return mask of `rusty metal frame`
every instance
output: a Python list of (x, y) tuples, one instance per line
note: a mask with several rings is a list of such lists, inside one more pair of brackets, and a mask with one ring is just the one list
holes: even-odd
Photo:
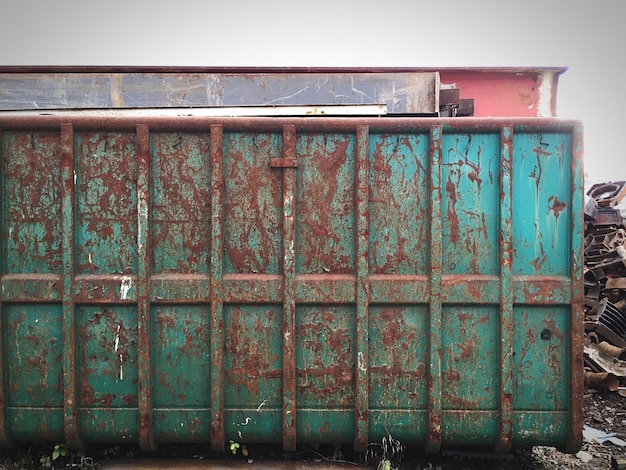
[[(210, 131), (211, 191), (211, 269), (210, 278), (211, 370), (211, 447), (216, 450), (224, 450), (223, 347), (224, 343), (223, 233), (223, 134), (225, 130), (282, 132), (284, 145), (282, 159), (276, 158), (273, 163), (283, 170), (283, 223), (284, 227), (282, 293), (284, 312), (283, 337), (284, 341), (283, 446), (292, 451), (296, 444), (295, 309), (297, 298), (293, 245), (295, 237), (295, 140), (297, 132), (345, 131), (356, 133), (356, 235), (357, 268), (354, 295), (357, 312), (355, 378), (356, 387), (355, 448), (362, 451), (368, 443), (368, 371), (368, 314), (371, 284), (368, 280), (368, 170), (367, 153), (371, 131), (397, 131), (427, 130), (430, 134), (430, 158), (437, 171), (430, 174), (430, 229), (431, 277), (420, 281), (428, 286), (425, 297), (430, 309), (428, 388), (429, 392), (427, 451), (440, 451), (442, 439), (442, 377), (441, 356), (443, 291), (446, 287), (442, 266), (441, 220), (442, 176), (442, 135), (447, 132), (483, 132), (497, 129), (501, 132), (500, 270), (499, 289), (500, 317), (500, 431), (496, 449), (503, 453), (511, 450), (513, 430), (512, 350), (514, 285), (511, 263), (513, 249), (511, 224), (512, 150), (516, 132), (541, 131), (561, 131), (572, 133), (572, 224), (571, 279), (566, 281), (543, 278), (532, 281), (570, 286), (570, 377), (571, 397), (569, 451), (581, 445), (583, 384), (583, 287), (582, 250), (583, 224), (582, 127), (579, 122), (549, 118), (511, 118), (506, 120), (477, 118), (457, 119), (409, 118), (266, 118), (150, 117), (138, 121), (132, 118), (106, 118), (82, 116), (68, 121), (57, 116), (7, 117), (0, 114), (0, 130), (59, 130), (61, 135), (63, 188), (62, 202), (63, 256), (62, 293), (63, 319), (64, 417), (66, 442), (74, 447), (82, 447), (78, 425), (76, 359), (74, 252), (74, 137), (76, 130), (124, 130), (137, 132), (138, 184), (138, 239), (139, 381), (139, 442), (143, 449), (155, 449), (151, 401), (149, 255), (150, 229), (148, 216), (150, 167), (149, 136), (152, 131)], [(0, 376), (0, 446), (11, 445), (6, 430), (6, 392), (8, 384)], [(475, 281), (469, 276), (455, 276), (454, 282), (469, 285)], [(560, 299), (541, 298), (531, 302), (540, 304), (561, 303)], [(4, 245), (0, 260), (0, 268), (4, 271)], [(0, 348), (0, 366), (4, 365), (3, 352)], [(2, 316), (3, 296), (0, 300), (0, 321)]]
[(65, 439), (67, 444), (74, 448), (82, 447), (79, 432), (78, 420), (77, 379), (76, 351), (75, 302), (74, 249), (75, 244), (74, 235), (74, 170), (75, 166), (74, 143), (74, 126), (70, 123), (61, 123), (61, 153), (63, 188), (62, 201), (63, 272), (63, 337), (64, 401)]
[[(3, 346), (0, 342), (0, 447), (5, 448), (11, 448), (13, 445), (7, 432), (6, 422), (7, 392), (6, 374), (4, 373), (5, 367), (5, 355)], [(3, 293), (0, 285), (0, 338), (4, 338), (5, 328), (5, 322), (3, 310)], [(5, 270), (5, 243), (3, 238), (0, 242), (0, 279)], [(4, 194), (4, 165), (0, 159), (0, 194)], [(4, 220), (4, 204), (0, 202), (0, 233), (5, 233)], [(4, 151), (3, 129), (0, 126), (0, 156)]]
[[(296, 376), (295, 343), (296, 336), (295, 325), (296, 320), (295, 281), (295, 219), (296, 215), (295, 196), (295, 189), (296, 181), (295, 166), (283, 167), (283, 301), (283, 420), (283, 433), (282, 437), (284, 450), (295, 451), (296, 447)], [(283, 128), (283, 161), (292, 162), (296, 160), (296, 127), (292, 124), (285, 124)]]
[(513, 440), (513, 359), (511, 351), (513, 350), (513, 284), (512, 265), (513, 255), (512, 210), (512, 187), (513, 129), (509, 126), (504, 126), (501, 132), (501, 172), (500, 177), (501, 187), (499, 240), (500, 244), (501, 287), (500, 292), (500, 391), (500, 436), (495, 448), (500, 452), (510, 452)]
[(441, 362), (442, 332), (442, 296), (441, 292), (443, 255), (441, 214), (442, 206), (442, 143), (443, 133), (442, 124), (433, 124), (430, 128), (430, 156), (433, 166), (437, 171), (431, 171), (430, 178), (430, 217), (431, 221), (430, 230), (430, 269), (431, 273), (429, 286), (430, 342), (430, 359), (428, 377), (428, 439), (425, 447), (427, 452), (439, 452), (442, 444), (442, 366)]
[(572, 164), (571, 168), (572, 194), (572, 230), (571, 274), (571, 301), (572, 311), (570, 328), (571, 332), (571, 380), (570, 385), (572, 396), (571, 422), (568, 451), (576, 451), (582, 444), (581, 431), (584, 418), (582, 405), (584, 392), (583, 358), (581, 352), (584, 348), (583, 342), (584, 332), (584, 275), (583, 271), (584, 257), (581, 252), (584, 234), (584, 195), (583, 158), (583, 128), (581, 123), (575, 122), (571, 126), (572, 138)]
[(223, 378), (224, 368), (224, 335), (222, 267), (223, 263), (223, 209), (224, 185), (222, 176), (223, 168), (223, 126), (218, 123), (209, 124), (210, 132), (211, 191), (211, 215), (213, 222), (211, 230), (211, 262), (210, 291), (207, 295), (210, 299), (210, 325), (212, 325), (210, 336), (211, 348), (211, 382), (210, 386), (211, 402), (211, 414), (210, 437), (211, 447), (216, 450), (223, 451), (225, 444), (223, 415), (224, 416)]
[(441, 125), (444, 132), (481, 132), (500, 129), (504, 123), (514, 128), (516, 132), (548, 131), (555, 132), (559, 131), (572, 132), (574, 128), (581, 125), (579, 121), (566, 119), (513, 117), (509, 118), (490, 118), (468, 117), (461, 119), (421, 117), (295, 117), (223, 117), (201, 116), (160, 116), (156, 110), (154, 115), (147, 117), (120, 116), (112, 117), (94, 115), (58, 116), (51, 114), (29, 115), (12, 115), (0, 112), (0, 128), (4, 130), (26, 130), (35, 128), (39, 130), (59, 130), (62, 123), (71, 123), (76, 130), (135, 131), (138, 123), (149, 126), (151, 131), (205, 131), (213, 125), (219, 125), (228, 130), (248, 131), (281, 132), (284, 125), (294, 124), (299, 132), (344, 131), (353, 131), (360, 126), (366, 126), (372, 131), (422, 130)]
[(357, 217), (356, 222), (356, 238), (355, 242), (357, 259), (356, 288), (356, 336), (355, 387), (356, 391), (355, 412), (355, 450), (360, 451), (366, 451), (369, 441), (369, 379), (368, 370), (369, 358), (368, 354), (369, 338), (369, 293), (370, 289), (368, 280), (369, 268), (369, 215), (368, 205), (369, 187), (368, 157), (369, 137), (369, 130), (367, 126), (359, 126), (356, 130), (356, 192), (355, 197)]
[(150, 341), (151, 337), (151, 317), (149, 287), (149, 274), (150, 252), (149, 247), (151, 238), (149, 221), (150, 193), (150, 131), (148, 126), (144, 124), (138, 124), (136, 129), (137, 139), (137, 191), (138, 195), (137, 208), (138, 263), (137, 280), (138, 330), (138, 412), (139, 420), (138, 433), (140, 448), (148, 450), (157, 449), (153, 434), (152, 415), (152, 393)]

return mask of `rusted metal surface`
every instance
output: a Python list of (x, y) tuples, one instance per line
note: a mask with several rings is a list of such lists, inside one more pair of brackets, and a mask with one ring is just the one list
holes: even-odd
[(559, 78), (561, 74), (565, 72), (566, 68), (535, 67), (513, 69), (499, 68), (489, 69), (441, 69), (440, 74), (442, 84), (453, 84), (460, 89), (460, 98), (473, 98), (473, 115), (479, 117), (491, 116), (496, 117), (516, 116), (523, 117), (552, 117), (557, 116), (557, 95)]
[(0, 67), (0, 110), (31, 110), (121, 108), (168, 108), (266, 106), (305, 105), (384, 105), (388, 113), (434, 115), (438, 113), (439, 74), (434, 71), (404, 71), (371, 73), (364, 71), (297, 71), (276, 73), (263, 69), (251, 70), (247, 72), (214, 70), (173, 72), (158, 70), (133, 72), (75, 71), (69, 68), (64, 71), (30, 72), (26, 70), (9, 73)]
[(0, 439), (5, 446), (24, 441), (66, 441), (76, 448), (91, 442), (136, 443), (149, 450), (161, 443), (204, 442), (221, 451), (227, 441), (278, 443), (291, 450), (299, 443), (352, 443), (358, 451), (389, 433), (403, 442), (433, 451), (455, 446), (491, 447), (501, 453), (522, 446), (548, 443), (570, 451), (578, 448), (582, 438), (583, 213), (581, 124), (554, 119), (296, 118), (117, 118), (83, 117), (67, 121), (57, 116), (21, 117), (0, 116), (2, 204), (2, 368)]
[[(557, 96), (559, 77), (566, 71), (567, 67), (420, 67), (368, 68), (364, 67), (340, 68), (310, 68), (122, 67), (67, 67), (0, 66), (0, 110), (37, 110), (41, 111), (79, 109), (137, 109), (159, 107), (164, 114), (168, 108), (176, 108), (182, 113), (196, 107), (219, 107), (221, 114), (228, 108), (259, 106), (267, 108), (300, 105), (320, 105), (320, 110), (312, 109), (298, 111), (317, 114), (326, 112), (324, 105), (357, 105), (384, 106), (387, 113), (452, 116), (503, 117), (557, 117)], [(451, 101), (445, 96), (453, 89), (456, 96)]]

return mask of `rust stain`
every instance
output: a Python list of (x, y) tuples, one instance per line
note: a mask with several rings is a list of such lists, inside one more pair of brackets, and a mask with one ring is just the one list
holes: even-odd
[(535, 179), (536, 187), (538, 193), (540, 187), (542, 172), (541, 157), (551, 155), (551, 153), (546, 149), (548, 145), (547, 143), (540, 142), (540, 145), (535, 147), (533, 150), (536, 156), (537, 165), (533, 169), (533, 170), (529, 176)]
[(447, 215), (450, 222), (450, 239), (452, 243), (456, 243), (459, 241), (460, 237), (459, 219), (456, 211), (457, 193), (455, 184), (449, 179), (446, 184), (446, 192), (448, 193), (449, 201)]
[(137, 395), (133, 394), (126, 394), (121, 397), (122, 401), (123, 402), (125, 406), (130, 407), (136, 406), (138, 401), (137, 399)]
[(116, 396), (117, 395), (109, 393), (105, 393), (101, 395), (101, 403), (106, 407), (111, 407)]
[(560, 201), (558, 200), (557, 196), (550, 196), (548, 199), (548, 204), (549, 210), (553, 212), (556, 219), (558, 219), (558, 218), (560, 214), (567, 206), (566, 202)]
[(460, 359), (468, 359), (472, 357), (474, 351), (474, 347), (473, 342), (469, 341), (467, 342), (458, 344), (458, 348), (459, 348), (461, 352)]

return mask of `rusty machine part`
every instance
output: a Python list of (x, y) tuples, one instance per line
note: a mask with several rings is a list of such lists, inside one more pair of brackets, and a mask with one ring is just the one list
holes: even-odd
[(594, 184), (586, 193), (597, 202), (598, 206), (605, 207), (613, 207), (619, 204), (626, 194), (626, 181), (618, 181), (614, 182), (609, 182)]

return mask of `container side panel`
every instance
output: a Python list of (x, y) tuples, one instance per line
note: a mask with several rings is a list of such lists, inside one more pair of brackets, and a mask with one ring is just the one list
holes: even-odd
[(243, 410), (244, 409), (232, 409), (226, 408), (224, 411), (224, 426), (226, 439), (238, 442), (260, 443), (267, 444), (278, 444), (282, 442), (282, 410), (267, 408), (263, 407)]
[(348, 444), (354, 442), (354, 432), (355, 414), (354, 410), (337, 410), (330, 412), (324, 412), (313, 410), (302, 409), (297, 412), (296, 425), (296, 433), (298, 442), (305, 442), (315, 444), (325, 443), (342, 444)]
[(209, 260), (210, 254), (210, 183), (209, 140), (208, 134), (175, 133), (156, 133), (151, 136), (152, 204), (152, 270), (156, 273), (195, 273), (208, 274), (210, 270)]
[(443, 271), (450, 274), (497, 274), (499, 270), (499, 243), (498, 238), (499, 216), (499, 185), (500, 139), (499, 134), (454, 134), (444, 134), (442, 141), (442, 200), (443, 218), (442, 222), (443, 238)]
[(297, 385), (296, 402), (298, 407), (297, 432), (297, 442), (335, 442), (339, 440), (350, 443), (353, 438), (355, 395), (354, 368), (355, 360), (355, 308), (351, 306), (312, 305), (296, 307), (296, 377)]
[(158, 408), (153, 410), (153, 421), (155, 439), (160, 443), (180, 443), (184, 444), (193, 443), (201, 443), (206, 444), (210, 437), (210, 410), (198, 409), (160, 409)]
[(569, 276), (571, 270), (572, 216), (569, 202), (572, 196), (570, 176), (571, 154), (571, 136), (567, 134), (557, 134), (553, 133), (535, 134), (516, 133), (514, 140), (513, 184), (513, 275), (522, 275)]
[(242, 408), (255, 410), (260, 407), (264, 410), (280, 408), (282, 404), (282, 308), (277, 306), (224, 305), (225, 339), (225, 383), (224, 404), (225, 408)]
[(51, 408), (26, 408), (18, 407), (16, 408), (7, 408), (6, 413), (6, 419), (7, 427), (13, 441), (21, 441), (25, 443), (40, 442), (65, 442), (63, 409)]
[(76, 236), (76, 274), (129, 274), (137, 272), (137, 177), (136, 138), (134, 133), (98, 132), (79, 132), (76, 137), (77, 159), (76, 181), (78, 226)]
[[(428, 313), (425, 306), (380, 305), (370, 307), (369, 337), (369, 354), (370, 410), (386, 410), (390, 409), (425, 410), (427, 406), (427, 394), (426, 371), (428, 360), (428, 339), (424, 336), (428, 329)], [(393, 435), (394, 423), (390, 422), (386, 424)]]
[(61, 228), (61, 212), (60, 137), (57, 132), (5, 132), (3, 136), (2, 174), (4, 179), (2, 196), (4, 215), (3, 245), (6, 244), (6, 258), (4, 266), (4, 273), (49, 273), (60, 274), (62, 265)]
[(3, 309), (5, 338), (3, 338), (3, 356), (6, 362), (6, 372), (9, 383), (7, 401), (8, 407), (17, 407), (50, 408), (63, 406), (62, 352), (62, 331), (61, 327), (62, 313), (60, 305), (48, 304), (6, 304)]
[(369, 245), (370, 274), (426, 274), (429, 266), (428, 241), (428, 215), (429, 205), (428, 182), (428, 160), (429, 140), (427, 134), (375, 134), (370, 136), (369, 203), (370, 224)]
[[(76, 315), (78, 326), (78, 372), (80, 388), (79, 404), (81, 408), (136, 408), (138, 403), (137, 396), (137, 311), (135, 307), (111, 306), (102, 307), (94, 306), (76, 306)], [(95, 423), (93, 427), (97, 429), (100, 423)]]
[(296, 274), (355, 274), (355, 135), (329, 134), (304, 134), (298, 136), (296, 147), (298, 162), (296, 197)]
[(276, 157), (282, 154), (282, 134), (229, 133), (224, 135), (224, 180), (225, 184), (224, 201), (224, 245), (225, 250), (224, 263), (224, 273), (265, 274), (278, 274), (281, 268), (282, 224), (282, 172), (270, 168), (270, 157)]
[(476, 307), (458, 305), (454, 306), (444, 306), (442, 314), (442, 336), (443, 410), (496, 410), (498, 406), (499, 388), (499, 336), (498, 308), (485, 306)]
[(298, 403), (301, 407), (321, 409), (331, 409), (345, 408), (354, 406), (354, 384), (353, 380), (354, 350), (354, 308), (345, 306), (328, 306), (301, 306), (297, 308), (296, 321), (297, 340), (296, 355)]
[(402, 441), (415, 443), (424, 442), (427, 430), (426, 411), (428, 404), (427, 372), (428, 364), (428, 339), (426, 335), (429, 324), (427, 307), (423, 305), (371, 305), (369, 316), (369, 379), (370, 441), (378, 441), (389, 433)]
[(159, 442), (207, 442), (210, 437), (210, 378), (209, 307), (205, 305), (192, 305), (178, 306), (152, 305), (152, 317), (151, 354), (153, 391), (152, 396), (155, 437)]
[(120, 409), (99, 408), (95, 409), (81, 410), (79, 417), (79, 433), (83, 439), (99, 444), (106, 444), (135, 443), (137, 439), (137, 431), (138, 413), (137, 408), (131, 409)]
[(525, 447), (539, 445), (545, 445), (561, 447), (569, 444), (567, 438), (570, 431), (570, 425), (571, 421), (569, 412), (535, 412), (523, 411), (523, 412), (513, 412), (513, 443), (514, 447)]
[(224, 305), (225, 342), (224, 421), (226, 438), (238, 441), (244, 439), (248, 442), (269, 442), (278, 443), (282, 441), (283, 352), (282, 345), (283, 319), (281, 306), (268, 306)]
[(497, 411), (478, 411), (456, 410), (445, 410), (442, 414), (442, 439), (446, 447), (456, 446), (474, 448), (487, 448), (492, 446), (499, 431), (499, 417)]
[(401, 442), (417, 446), (423, 445), (427, 441), (428, 423), (428, 414), (427, 410), (413, 409), (388, 409), (380, 410), (370, 411), (369, 420), (369, 437), (371, 442), (379, 442), (390, 433)]
[(208, 306), (196, 305), (172, 306), (168, 305), (152, 305), (152, 327), (151, 343), (153, 378), (154, 387), (152, 397), (154, 408), (206, 408), (210, 407), (209, 380), (210, 375), (209, 314)]
[(513, 367), (516, 372), (513, 382), (513, 406), (515, 411), (567, 411), (570, 407), (571, 391), (569, 387), (571, 370), (571, 365), (568, 360), (571, 346), (570, 341), (570, 306), (525, 306), (514, 307), (514, 331), (513, 344), (515, 353)]

